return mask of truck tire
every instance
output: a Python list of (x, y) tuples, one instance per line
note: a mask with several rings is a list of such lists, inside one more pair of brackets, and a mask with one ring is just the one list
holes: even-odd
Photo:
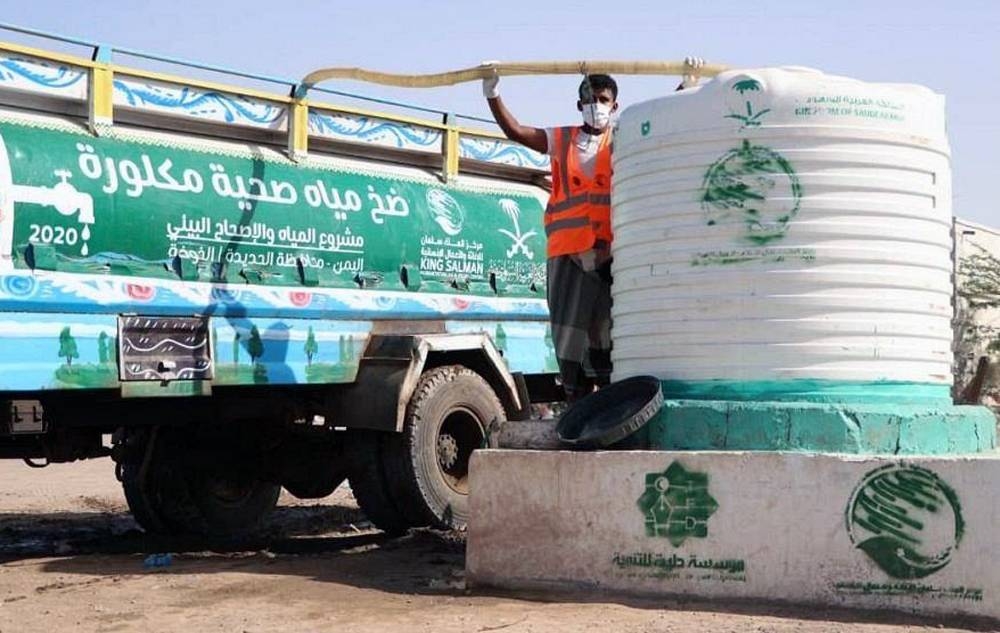
[(148, 533), (171, 536), (191, 536), (224, 540), (248, 536), (260, 530), (266, 518), (277, 504), (281, 489), (280, 485), (258, 479), (247, 470), (224, 472), (201, 458), (191, 456), (178, 433), (162, 433), (156, 440), (147, 459), (141, 461), (129, 461), (122, 464), (122, 481), (126, 499), (135, 519)]
[(150, 483), (150, 476), (142, 472), (142, 462), (151, 460), (151, 455), (147, 457), (146, 452), (152, 450), (155, 445), (155, 432), (151, 437), (149, 429), (129, 432), (126, 437), (127, 454), (125, 459), (117, 464), (117, 474), (122, 485), (127, 504), (135, 520), (148, 534), (166, 534), (168, 529), (157, 508), (159, 504), (153, 498), (154, 491), (159, 487)]
[(172, 517), (180, 531), (201, 536), (217, 538), (243, 537), (255, 534), (263, 528), (266, 519), (276, 507), (281, 489), (280, 485), (243, 474), (234, 476), (206, 470), (185, 473), (181, 481), (186, 487), (190, 503)]
[(493, 421), (504, 417), (503, 406), (490, 385), (477, 373), (463, 366), (451, 365), (431, 369), (423, 374), (407, 407), (403, 432), (385, 437), (382, 456), (392, 496), (404, 516), (415, 527), (430, 526), (447, 529), (464, 529), (468, 519), (468, 491), (469, 461), (473, 451), (484, 446), (487, 440), (486, 430)]
[(140, 483), (139, 466), (134, 464), (124, 464), (120, 466), (119, 475), (128, 507), (134, 519), (147, 534), (163, 535), (169, 532), (168, 528), (156, 508), (155, 503), (151, 498), (148, 489)]
[(355, 499), (369, 521), (381, 530), (390, 535), (404, 534), (413, 525), (404, 517), (391, 497), (383, 468), (382, 445), (388, 434), (375, 431), (361, 430), (350, 430), (347, 442), (347, 452), (349, 463), (348, 481)]

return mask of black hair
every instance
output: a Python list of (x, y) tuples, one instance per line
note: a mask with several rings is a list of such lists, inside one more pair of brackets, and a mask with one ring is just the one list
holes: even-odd
[(580, 85), (578, 91), (580, 101), (587, 102), (589, 96), (602, 90), (609, 89), (612, 94), (614, 99), (617, 100), (618, 92), (618, 87), (616, 81), (610, 76), (606, 74), (589, 74), (583, 80)]

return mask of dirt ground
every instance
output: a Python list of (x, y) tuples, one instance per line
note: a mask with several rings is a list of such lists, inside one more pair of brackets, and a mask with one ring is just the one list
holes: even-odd
[[(609, 596), (539, 596), (494, 594), (466, 590), (463, 578), (464, 544), (460, 536), (423, 531), (389, 541), (366, 524), (346, 487), (318, 503), (284, 498), (263, 540), (237, 548), (206, 550), (205, 544), (148, 541), (129, 516), (109, 460), (31, 469), (19, 462), (0, 461), (0, 633), (61, 631), (308, 632), (314, 631), (477, 632), (569, 631), (660, 632), (845, 632), (955, 631), (947, 627), (990, 628), (967, 622), (929, 622), (903, 616), (778, 608), (756, 605), (628, 601)], [(170, 566), (149, 569), (143, 565), (148, 553), (174, 553)]]

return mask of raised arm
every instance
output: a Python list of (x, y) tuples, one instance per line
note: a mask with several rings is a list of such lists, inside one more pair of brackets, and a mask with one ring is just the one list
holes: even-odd
[(483, 91), (492, 114), (498, 125), (507, 138), (523, 145), (537, 152), (544, 154), (548, 152), (548, 142), (547, 135), (544, 129), (537, 128), (520, 124), (507, 108), (500, 97), (498, 88), (499, 76), (495, 74), (483, 80)]
[(674, 91), (679, 91), (699, 84), (701, 70), (705, 63), (704, 58), (693, 56), (685, 57), (685, 65), (687, 69), (682, 77), (682, 81)]

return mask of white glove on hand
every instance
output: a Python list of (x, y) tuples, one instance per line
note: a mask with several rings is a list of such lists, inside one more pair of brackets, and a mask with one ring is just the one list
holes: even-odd
[(482, 80), (482, 87), (484, 98), (489, 99), (497, 98), (500, 96), (499, 89), (499, 84), (500, 78), (494, 66), (498, 62), (494, 61), (485, 61), (480, 64), (482, 66), (492, 67), (492, 74)]
[(681, 84), (684, 89), (697, 85), (700, 79), (701, 68), (705, 65), (705, 59), (698, 57), (690, 56), (685, 58), (684, 62), (685, 66), (685, 72), (682, 78)]

